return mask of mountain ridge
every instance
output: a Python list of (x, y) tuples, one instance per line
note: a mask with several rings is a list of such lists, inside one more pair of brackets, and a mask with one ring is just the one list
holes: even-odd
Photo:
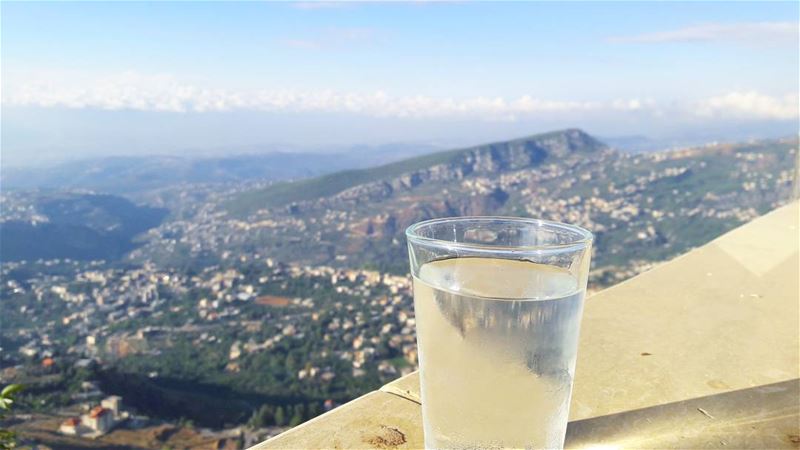
[(371, 190), (383, 195), (394, 190), (412, 188), (425, 181), (452, 179), (480, 173), (493, 173), (499, 170), (515, 170), (540, 164), (550, 157), (566, 158), (577, 152), (592, 153), (609, 147), (582, 130), (575, 128), (569, 128), (507, 140), (454, 149), (406, 159), (373, 168), (342, 171), (299, 181), (277, 183), (262, 189), (244, 193), (229, 203), (228, 210), (235, 215), (244, 215), (258, 209), (278, 207), (326, 198), (357, 198)]
[[(273, 190), (260, 190), (238, 215), (231, 212), (229, 203), (243, 193), (239, 192), (219, 202), (220, 217), (232, 231), (223, 242), (198, 244), (211, 249), (223, 245), (268, 255), (277, 260), (301, 260), (305, 265), (325, 264), (373, 268), (398, 274), (407, 271), (403, 230), (417, 221), (450, 216), (493, 215), (536, 217), (581, 225), (595, 233), (598, 255), (597, 262), (607, 280), (614, 279), (644, 261), (659, 261), (705, 241), (779, 204), (790, 192), (796, 139), (712, 146), (639, 155), (610, 149), (579, 130), (564, 130), (553, 133), (440, 153), (379, 168), (333, 177), (343, 183), (337, 186), (325, 185), (330, 176), (281, 186), (283, 198), (265, 202)], [(764, 180), (755, 185), (753, 170), (765, 172)]]

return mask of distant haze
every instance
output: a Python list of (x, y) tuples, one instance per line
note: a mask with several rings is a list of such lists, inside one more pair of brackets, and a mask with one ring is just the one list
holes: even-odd
[[(323, 153), (344, 153), (396, 144), (409, 149), (417, 146), (421, 151), (439, 148), (450, 148), (577, 126), (588, 129), (615, 147), (640, 151), (653, 150), (718, 141), (741, 141), (753, 138), (773, 138), (794, 135), (798, 130), (796, 121), (775, 121), (712, 123), (702, 122), (668, 126), (634, 117), (618, 123), (608, 119), (594, 120), (594, 127), (572, 122), (568, 118), (494, 123), (433, 120), (398, 120), (332, 115), (297, 115), (285, 117), (267, 113), (221, 113), (189, 114), (89, 111), (19, 110), (3, 109), (2, 162), (6, 167), (31, 167), (78, 159), (143, 155), (174, 155), (196, 158), (280, 152)], [(23, 123), (34, 118), (41, 132), (26, 128)]]

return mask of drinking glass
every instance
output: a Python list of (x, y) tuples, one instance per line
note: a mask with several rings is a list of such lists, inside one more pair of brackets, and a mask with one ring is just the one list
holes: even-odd
[(536, 219), (496, 217), (458, 217), (424, 221), (411, 226), (406, 231), (413, 278), (425, 446), (431, 449), (524, 448), (563, 448), (575, 368), (579, 330), (591, 256), (592, 233), (577, 226)]

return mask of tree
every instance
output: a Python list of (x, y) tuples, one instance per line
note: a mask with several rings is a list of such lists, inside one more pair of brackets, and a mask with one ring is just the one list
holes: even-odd
[(294, 355), (293, 352), (289, 352), (285, 360), (285, 366), (286, 370), (292, 373), (296, 372), (297, 363)]
[[(10, 384), (0, 391), (0, 420), (4, 418), (4, 411), (8, 411), (13, 404), (15, 395), (23, 389), (23, 386), (18, 384)], [(8, 450), (16, 447), (16, 434), (12, 431), (4, 429), (0, 429), (0, 450)]]
[(283, 407), (279, 405), (274, 414), (275, 425), (280, 426), (284, 426), (286, 423), (285, 413)]
[(308, 412), (307, 417), (310, 419), (315, 417), (319, 415), (320, 413), (320, 406), (318, 402), (314, 401), (315, 402), (311, 402), (308, 406)]
[(190, 419), (184, 418), (186, 417), (181, 417), (178, 421), (178, 425), (179, 427), (190, 428), (190, 429), (194, 428), (194, 422)]
[(261, 406), (261, 408), (254, 412), (249, 422), (249, 425), (254, 428), (260, 428), (275, 424), (275, 413), (274, 413), (271, 405), (266, 404)]
[(260, 410), (254, 410), (247, 422), (247, 425), (252, 428), (259, 428), (263, 426), (264, 425), (260, 422), (259, 415)]
[(303, 405), (298, 404), (293, 408), (294, 412), (289, 422), (289, 426), (293, 427), (299, 425), (304, 421), (303, 414), (304, 410)]

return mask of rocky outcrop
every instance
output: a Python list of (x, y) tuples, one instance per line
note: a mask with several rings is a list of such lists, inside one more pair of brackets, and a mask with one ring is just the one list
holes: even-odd
[(459, 180), (470, 175), (492, 175), (505, 171), (511, 171), (534, 167), (549, 159), (565, 161), (604, 149), (604, 145), (587, 134), (577, 129), (574, 129), (500, 143), (469, 148), (455, 154), (450, 162), (436, 165), (404, 174), (395, 178), (363, 184), (347, 189), (323, 201), (324, 206), (328, 206), (330, 201), (337, 202), (351, 202), (358, 203), (366, 201), (372, 202), (391, 197), (398, 192), (408, 191), (430, 182)]

